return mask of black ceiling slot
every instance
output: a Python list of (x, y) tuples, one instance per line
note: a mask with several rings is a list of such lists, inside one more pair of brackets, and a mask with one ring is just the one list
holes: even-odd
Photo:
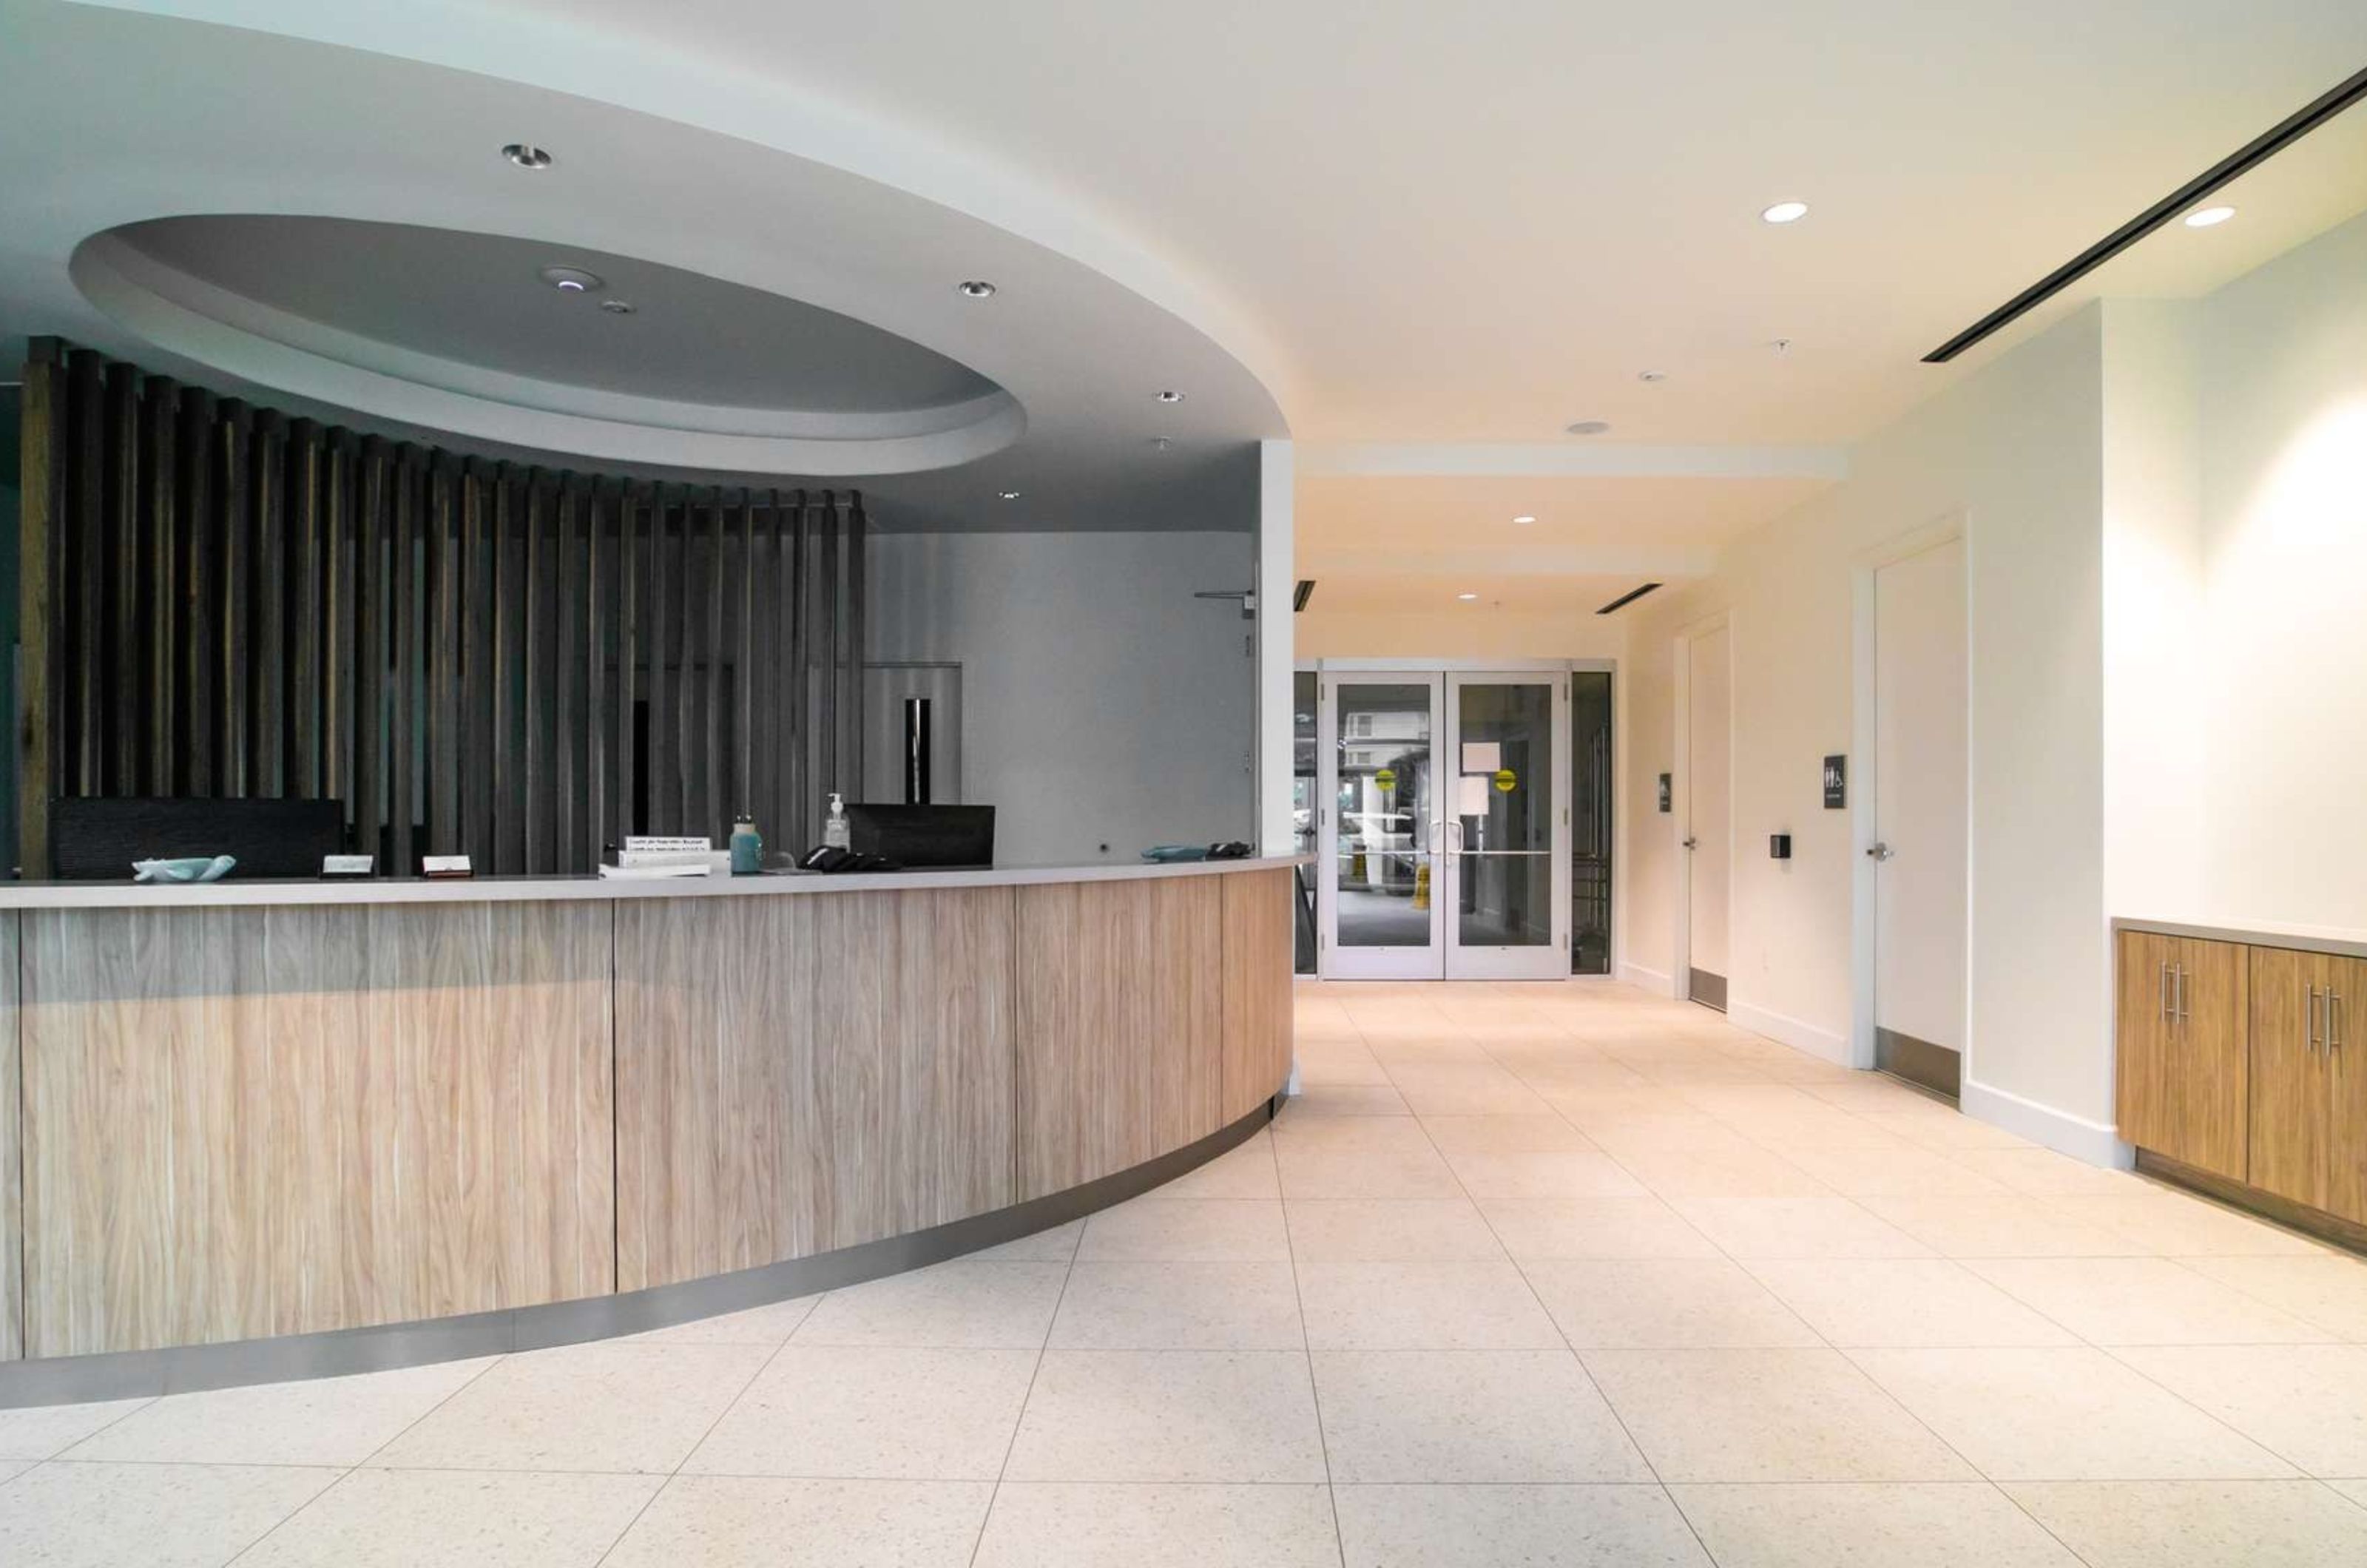
[(1663, 585), (1657, 581), (1648, 581), (1624, 594), (1599, 608), (1595, 613), (1599, 615), (1610, 615), (1659, 588)]
[(2361, 70), (2247, 145), (2194, 178), (1924, 356), (1923, 363), (1943, 364), (1999, 331), (2162, 226), (2203, 198), (2257, 166), (2367, 96), (2367, 70)]
[(1293, 598), (1293, 613), (1300, 612), (1305, 609), (1315, 588), (1315, 580), (1298, 580), (1296, 584)]

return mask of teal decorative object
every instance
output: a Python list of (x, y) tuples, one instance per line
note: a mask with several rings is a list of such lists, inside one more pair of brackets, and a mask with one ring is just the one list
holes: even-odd
[(237, 864), (235, 857), (224, 854), (210, 857), (192, 857), (164, 860), (145, 860), (133, 863), (136, 883), (206, 883), (221, 879)]

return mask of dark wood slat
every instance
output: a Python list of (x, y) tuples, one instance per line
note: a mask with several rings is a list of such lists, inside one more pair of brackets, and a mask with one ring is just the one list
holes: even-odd
[(755, 687), (758, 677), (756, 645), (756, 541), (754, 526), (755, 499), (743, 490), (738, 502), (735, 612), (738, 652), (733, 682), (734, 726), (732, 740), (734, 813), (755, 814)]
[(142, 645), (141, 565), (144, 546), (140, 512), (142, 491), (141, 402), (138, 371), (128, 363), (111, 362), (106, 367), (104, 423), (100, 437), (106, 455), (107, 604), (100, 641), (104, 648), (111, 713), (102, 773), (108, 792), (124, 796), (140, 792), (143, 774), (140, 716), (144, 662)]
[(847, 726), (851, 800), (866, 799), (867, 780), (865, 775), (865, 748), (866, 740), (864, 695), (866, 630), (866, 574), (867, 520), (859, 491), (850, 496), (846, 585), (849, 623), (847, 648), (848, 671), (846, 687)]
[(96, 355), (77, 350), (70, 359), (70, 405), (67, 426), (71, 469), (69, 503), (72, 516), (66, 568), (73, 614), (69, 626), (68, 658), (74, 682), (71, 769), (61, 782), (58, 794), (96, 795), (104, 791), (104, 395), (103, 361)]
[(147, 589), (144, 596), (147, 776), (143, 793), (165, 796), (180, 793), (177, 680), (181, 639), (180, 598), (188, 553), (182, 533), (186, 513), (178, 502), (185, 479), (180, 460), (179, 388), (172, 379), (153, 377), (146, 379), (144, 421), (147, 455), (144, 474)]
[(459, 840), (480, 874), (489, 874), (495, 863), (493, 832), (495, 813), (493, 698), (498, 684), (493, 676), (495, 597), (488, 524), (488, 474), (484, 465), (471, 460), (459, 477), (462, 543), (461, 580), (465, 599), (462, 649), (459, 669), (465, 740), (459, 728), (441, 738), (444, 744), (459, 750), (462, 783)]
[(289, 703), (286, 792), (300, 798), (323, 797), (321, 761), (322, 684), (321, 625), (323, 580), (323, 433), (313, 421), (298, 421), (289, 430), (288, 494), (289, 547), (292, 558), (288, 644)]
[(452, 462), (436, 457), (428, 466), (427, 548), (429, 605), (433, 615), (427, 646), (430, 703), (425, 756), (429, 767), (427, 853), (441, 854), (463, 853), (460, 778), (460, 707), (459, 677), (466, 579), (459, 525), (459, 475)]
[(778, 734), (780, 713), (778, 696), (783, 669), (776, 598), (781, 590), (781, 495), (771, 490), (758, 512), (761, 521), (756, 530), (756, 565), (749, 573), (753, 585), (749, 612), (754, 626), (754, 674), (749, 684), (753, 726), (749, 744), (753, 759), (753, 810), (769, 853), (787, 847), (780, 800)]
[[(385, 684), (387, 666), (387, 590), (390, 577), (384, 550), (384, 530), (393, 501), (390, 456), (385, 441), (374, 434), (361, 441), (354, 542), (356, 568), (354, 611), (356, 661), (353, 728), (355, 846), (362, 852), (392, 857), (381, 841), (388, 792), (384, 773)], [(384, 873), (400, 873), (399, 863), (381, 864)]]
[(355, 558), (352, 522), (356, 474), (352, 434), (337, 428), (327, 434), (323, 462), (322, 527), (324, 574), (321, 624), (321, 779), (323, 795), (345, 801), (350, 825), (356, 802), (353, 785), (355, 696), (354, 594)]
[(651, 518), (650, 559), (649, 719), (648, 735), (650, 791), (649, 823), (651, 833), (667, 836), (680, 831), (679, 795), (673, 784), (674, 750), (671, 719), (675, 694), (672, 656), (671, 577), (674, 554), (667, 493), (661, 486), (654, 494)]
[(65, 705), (63, 547), (67, 523), (66, 376), (53, 342), (37, 340), (21, 394), (22, 451), (19, 543), (24, 569), (19, 580), (20, 690), (23, 710), (17, 860), (19, 875), (44, 876), (50, 873), (49, 802), (59, 790), (51, 781), (62, 769)]
[(580, 766), (582, 637), (581, 527), (583, 499), (578, 480), (572, 474), (563, 476), (557, 501), (554, 567), (556, 641), (553, 708), (556, 720), (552, 787), (556, 840), (553, 871), (563, 873), (579, 868), (583, 811), (583, 783)]
[(703, 797), (704, 829), (720, 843), (730, 831), (729, 778), (724, 739), (727, 696), (726, 652), (730, 646), (726, 587), (726, 503), (721, 491), (713, 491), (708, 520), (706, 614), (708, 634), (704, 710), (705, 787)]
[(520, 561), (514, 559), (514, 549), (522, 552), (522, 541), (515, 539), (516, 487), (512, 470), (505, 464), (494, 474), (492, 506), (493, 636), (492, 672), (494, 744), (491, 763), (493, 776), (495, 825), (493, 869), (497, 874), (517, 874), (525, 870), (524, 817), (520, 796), (522, 775), (517, 753), (519, 650), (523, 631)]
[(216, 691), (219, 720), (217, 749), (219, 794), (240, 798), (252, 793), (249, 745), (250, 692), (251, 502), (250, 412), (243, 404), (232, 400), (221, 405), (219, 423), (221, 570), (218, 577), (221, 661)]
[(698, 522), (696, 491), (686, 491), (684, 494), (674, 612), (678, 630), (676, 728), (673, 740), (679, 793), (679, 832), (691, 836), (713, 831), (701, 824), (701, 781), (698, 776), (703, 752), (699, 745), (698, 704), (706, 686), (697, 667), (693, 594), (697, 580)]
[(596, 479), (587, 484), (583, 632), (585, 675), (583, 713), (585, 818), (576, 870), (587, 870), (598, 863), (604, 838), (608, 831), (611, 787), (608, 740), (613, 732), (607, 674), (606, 642), (614, 586), (613, 541), (603, 537), (610, 533), (607, 485)]
[(221, 786), (217, 683), (222, 662), (218, 649), (221, 604), (214, 577), (221, 554), (216, 479), (217, 412), (211, 394), (189, 389), (181, 399), (182, 493), (188, 546), (186, 573), (181, 585), (184, 647), (181, 651), (186, 703), (183, 729), (185, 786), (193, 796), (211, 796)]
[(524, 482), (526, 532), (524, 595), (525, 612), (523, 725), (526, 870), (531, 874), (554, 870), (548, 731), (550, 625), (546, 592), (552, 560), (548, 536), (550, 493), (539, 470), (529, 470)]
[(392, 474), (391, 588), (388, 607), (391, 656), (391, 711), (387, 735), (390, 816), (390, 873), (404, 878), (417, 874), (415, 738), (418, 696), (416, 669), (421, 624), (419, 598), (418, 518), (422, 477), (410, 447), (398, 446)]
[(810, 647), (809, 508), (805, 491), (797, 491), (789, 531), (789, 579), (784, 603), (787, 620), (785, 629), (790, 650), (787, 684), (787, 715), (784, 726), (787, 805), (786, 822), (790, 853), (800, 853), (812, 845), (812, 803), (810, 784), (809, 736), (806, 721), (810, 676)]
[(651, 494), (645, 487), (629, 484), (623, 494), (618, 518), (617, 643), (617, 649), (613, 752), (617, 775), (614, 817), (609, 837), (619, 845), (635, 831), (637, 780), (636, 728), (640, 565), (639, 521)]
[(285, 794), (286, 654), (287, 528), (285, 514), (285, 421), (272, 411), (256, 411), (253, 447), (255, 485), (252, 658), (248, 730), (253, 751), (249, 792), (268, 798)]
[(839, 744), (841, 725), (840, 682), (841, 518), (834, 492), (824, 491), (820, 521), (822, 527), (820, 586), (822, 603), (818, 638), (818, 658), (821, 661), (820, 705), (813, 719), (821, 745), (821, 780), (817, 794), (845, 793), (840, 772)]

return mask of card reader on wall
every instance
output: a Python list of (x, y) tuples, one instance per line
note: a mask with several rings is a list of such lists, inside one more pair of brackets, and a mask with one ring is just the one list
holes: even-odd
[(1792, 836), (1787, 833), (1771, 834), (1770, 846), (1771, 858), (1781, 861), (1792, 859)]

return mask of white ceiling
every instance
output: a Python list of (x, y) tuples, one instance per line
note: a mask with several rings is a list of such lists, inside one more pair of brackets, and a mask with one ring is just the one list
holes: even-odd
[[(1359, 520), (1387, 520), (1364, 544), (1475, 570), (1472, 525), (1449, 494), (1494, 470), (1532, 481), (1527, 510), (1583, 520), (1506, 547), (1543, 573), (1714, 549), (1815, 480), (1683, 458), (1616, 476), (1539, 473), (1533, 454), (1581, 417), (1613, 422), (1598, 448), (1845, 447), (2043, 324), (2044, 317), (1941, 368), (1917, 363), (1922, 353), (2367, 61), (2367, 8), (2351, 0), (2150, 0), (2143, 8), (2004, 0), (1969, 8), (1869, 0), (1705, 0), (1682, 8), (1588, 0), (1493, 0), (1483, 6), (1206, 0), (1194, 6), (835, 0), (414, 0), (398, 8), (286, 0), (159, 0), (136, 7), (376, 51), (372, 77), (412, 85), (356, 110), (283, 74), (243, 79), (321, 120), (336, 155), (367, 169), (403, 138), (454, 158), (552, 126), (603, 148), (589, 181), (536, 212), (536, 232), (646, 255), (658, 181), (684, 187), (665, 259), (842, 310), (946, 354), (1013, 390), (1036, 425), (1064, 378), (1130, 417), (1062, 421), (1116, 445), (1147, 440), (1136, 384), (1157, 377), (1145, 345), (1256, 392), (1184, 406), (1210, 443), (1291, 431), (1307, 457), (1341, 444), (1464, 448), (1435, 486), (1410, 475), (1302, 485), (1306, 555), (1355, 550)], [(2367, 118), (2355, 114), (2244, 183), (2237, 222), (2207, 231), (2169, 229), (2054, 307), (2057, 313), (2101, 289), (2200, 294), (2367, 206)], [(934, 242), (926, 288), (975, 254), (1027, 255), (1045, 310), (1020, 332), (912, 306), (854, 276)], [(769, 179), (778, 206), (827, 186), (816, 170), (855, 176), (867, 198), (837, 200), (860, 254), (809, 244), (787, 266), (750, 265)], [(147, 106), (113, 92), (94, 150), (68, 136), (89, 114), (16, 121), (62, 161), (130, 155), (107, 127)], [(206, 105), (230, 141), (269, 110), (219, 92)], [(1779, 230), (1756, 214), (1784, 197), (1813, 204), (1806, 221)], [(0, 117), (22, 89), (0, 65)], [(0, 0), (7, 18), (61, 8)], [(400, 60), (447, 69), (406, 79)]]

